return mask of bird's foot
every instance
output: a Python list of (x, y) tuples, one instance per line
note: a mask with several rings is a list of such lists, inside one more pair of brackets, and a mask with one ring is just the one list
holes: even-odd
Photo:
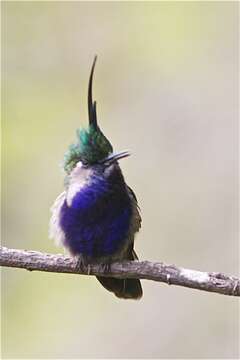
[(89, 264), (86, 261), (80, 254), (77, 258), (76, 269), (77, 271), (82, 272), (86, 272), (86, 268), (88, 269)]
[(110, 271), (111, 267), (111, 263), (102, 263), (101, 266), (101, 270), (105, 273), (111, 272)]
[(87, 262), (85, 258), (83, 256), (79, 255), (77, 259), (76, 268), (77, 271), (85, 273), (87, 268), (87, 274), (90, 275), (91, 273), (91, 264)]

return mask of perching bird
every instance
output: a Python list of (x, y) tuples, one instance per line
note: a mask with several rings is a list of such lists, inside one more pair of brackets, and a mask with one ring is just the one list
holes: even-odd
[[(81, 262), (87, 265), (92, 263), (109, 264), (115, 261), (136, 260), (137, 256), (133, 248), (135, 234), (141, 226), (141, 219), (135, 194), (125, 182), (118, 161), (130, 155), (126, 151), (114, 153), (111, 144), (101, 131), (97, 122), (96, 107), (96, 101), (92, 102), (92, 80), (96, 60), (95, 56), (91, 71), (88, 89), (88, 106), (89, 124), (88, 129), (77, 130), (77, 143), (70, 146), (64, 157), (64, 170), (66, 171), (65, 190), (56, 200), (52, 208), (52, 216), (50, 222), (50, 237), (55, 239), (56, 243), (64, 246), (73, 256), (77, 256)], [(96, 277), (107, 290), (113, 292), (118, 298), (133, 299), (139, 299), (143, 295), (140, 281), (136, 279), (119, 279), (107, 277)]]

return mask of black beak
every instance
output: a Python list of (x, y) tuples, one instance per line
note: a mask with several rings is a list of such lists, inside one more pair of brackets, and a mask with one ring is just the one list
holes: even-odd
[(130, 155), (129, 151), (121, 151), (123, 152), (116, 153), (112, 153), (107, 157), (100, 162), (102, 163), (112, 163), (119, 160), (124, 158), (130, 156)]

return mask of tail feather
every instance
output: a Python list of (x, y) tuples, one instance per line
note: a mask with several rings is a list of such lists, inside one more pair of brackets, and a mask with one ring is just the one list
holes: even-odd
[[(142, 297), (143, 293), (140, 280), (136, 279), (119, 279), (108, 277), (97, 277), (97, 280), (101, 283), (103, 287), (109, 291), (114, 293), (117, 297), (125, 299), (139, 299)], [(137, 260), (138, 258), (133, 248), (128, 257), (128, 260)]]
[(104, 288), (111, 292), (113, 292), (117, 297), (127, 299), (139, 299), (141, 298), (143, 294), (141, 285), (140, 280), (136, 279), (119, 279), (107, 277), (97, 277), (98, 281), (104, 286)]

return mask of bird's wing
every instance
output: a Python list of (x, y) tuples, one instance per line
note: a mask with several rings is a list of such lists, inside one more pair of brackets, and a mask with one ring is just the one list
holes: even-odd
[(138, 232), (141, 227), (141, 222), (142, 220), (140, 214), (140, 209), (138, 204), (136, 195), (135, 194), (132, 189), (128, 186), (127, 186), (129, 193), (129, 194), (132, 199), (135, 206), (134, 207), (133, 219), (132, 224), (132, 229), (133, 233)]
[(131, 197), (137, 202), (135, 203), (139, 203), (137, 201), (137, 198), (133, 190), (128, 186), (127, 187)]

